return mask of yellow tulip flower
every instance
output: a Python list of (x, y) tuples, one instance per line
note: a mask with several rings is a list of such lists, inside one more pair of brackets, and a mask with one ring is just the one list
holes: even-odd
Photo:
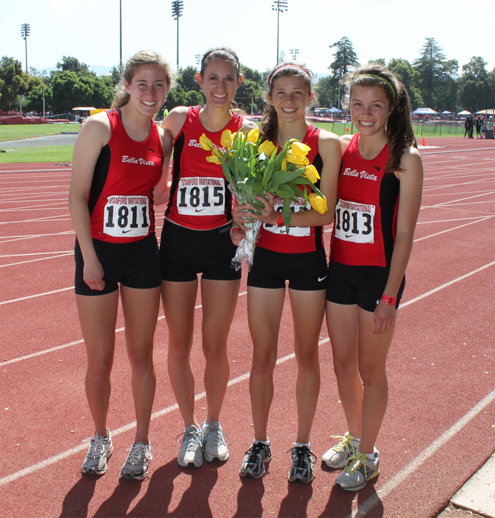
[(313, 165), (308, 165), (305, 170), (304, 175), (307, 179), (313, 183), (316, 183), (319, 178), (320, 180), (320, 176), (315, 166)]
[(220, 139), (221, 144), (224, 148), (229, 149), (231, 145), (232, 141), (232, 136), (233, 138), (231, 131), (227, 129), (228, 130), (224, 130), (221, 136), (221, 141)]
[(265, 140), (258, 148), (258, 153), (263, 153), (270, 158), (276, 149), (276, 146), (270, 141), (269, 140)]
[(200, 143), (202, 149), (206, 151), (212, 151), (213, 149), (213, 144), (211, 140), (203, 133), (199, 139), (199, 143)]
[(305, 157), (300, 157), (294, 154), (290, 151), (288, 151), (286, 155), (286, 158), (289, 163), (292, 163), (299, 166), (308, 165), (309, 163), (308, 159)]
[(306, 156), (310, 150), (311, 148), (305, 144), (304, 144), (300, 142), (293, 142), (290, 147), (292, 153), (298, 157), (302, 158)]
[(206, 160), (211, 163), (213, 163), (219, 165), (221, 164), (221, 161), (217, 154), (213, 154), (210, 156), (206, 157)]
[(281, 170), (287, 170), (287, 159), (283, 159), (281, 166)]
[(259, 129), (257, 128), (253, 128), (255, 129), (250, 130), (248, 134), (247, 135), (246, 142), (249, 143), (255, 144), (257, 141), (259, 137)]
[(328, 209), (325, 197), (324, 196), (320, 196), (315, 193), (311, 193), (308, 197), (308, 200), (312, 208), (318, 212), (318, 213), (322, 214), (327, 213)]

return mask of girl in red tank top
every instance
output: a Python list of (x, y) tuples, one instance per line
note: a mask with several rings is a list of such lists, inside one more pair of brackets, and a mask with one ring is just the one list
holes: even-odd
[[(302, 64), (290, 62), (278, 65), (269, 76), (268, 104), (261, 125), (261, 135), (282, 147), (292, 137), (312, 147), (308, 158), (320, 173), (319, 189), (326, 198), (329, 210), (323, 215), (307, 206), (303, 198), (295, 202), (290, 227), (287, 233), (276, 208), (281, 204), (270, 194), (267, 199), (257, 197), (265, 205), (259, 216), (248, 214), (264, 223), (254, 256), (253, 266), (248, 278), (248, 319), (254, 349), (250, 381), (250, 391), (255, 439), (241, 466), (241, 476), (256, 478), (264, 475), (266, 462), (272, 457), (267, 427), (273, 392), (273, 372), (276, 365), (278, 338), (285, 295), (286, 283), (288, 279), (295, 338), (294, 346), (298, 369), (296, 387), (298, 431), (291, 452), (291, 465), (288, 477), (290, 482), (310, 482), (313, 478), (314, 457), (310, 448), (310, 434), (320, 388), (320, 375), (318, 353), (318, 341), (324, 314), (327, 267), (322, 241), (322, 227), (332, 222), (341, 156), (340, 144), (336, 135), (314, 127), (305, 120), (306, 109), (313, 99), (311, 72)], [(253, 208), (249, 205), (240, 205), (234, 210), (235, 220), (242, 229), (245, 213)]]
[[(240, 285), (240, 272), (236, 272), (229, 266), (235, 251), (229, 236), (232, 219), (230, 193), (220, 166), (206, 162), (207, 153), (199, 146), (199, 139), (204, 132), (215, 145), (219, 146), (222, 132), (226, 129), (248, 131), (257, 125), (238, 115), (231, 107), (231, 102), (243, 79), (238, 58), (234, 51), (225, 47), (209, 50), (203, 57), (197, 80), (205, 95), (206, 103), (203, 107), (178, 107), (172, 110), (161, 125), (174, 141), (173, 175), (160, 248), (162, 263), (162, 300), (169, 331), (168, 362), (170, 379), (184, 423), (184, 429), (177, 463), (183, 467), (201, 467), (203, 459), (227, 461), (229, 454), (220, 422), (220, 413), (229, 378), (229, 363), (227, 353), (227, 338), (233, 318)], [(198, 420), (194, 409), (195, 381), (190, 362), (198, 286), (197, 273), (201, 273), (202, 323), (202, 338), (206, 364), (204, 376), (207, 404), (206, 420), (202, 427)]]
[(172, 79), (171, 68), (161, 56), (151, 51), (142, 51), (128, 61), (111, 110), (90, 117), (82, 129), (75, 144), (69, 200), (70, 211), (76, 234), (76, 299), (87, 352), (86, 394), (95, 426), (95, 436), (91, 439), (88, 453), (82, 467), (82, 473), (97, 475), (104, 474), (113, 448), (110, 430), (106, 427), (110, 393), (110, 380), (115, 344), (115, 328), (120, 288), (126, 331), (126, 344), (132, 371), (132, 385), (137, 424), (134, 443), (120, 474), (121, 478), (142, 480), (146, 475), (152, 457), (148, 433), (155, 388), (155, 376), (152, 358), (154, 332), (159, 309), (160, 285), (160, 266), (154, 229), (153, 190), (162, 176), (162, 169), (167, 170), (172, 141), (164, 131), (157, 128), (153, 118), (165, 101)]
[(339, 391), (347, 422), (347, 430), (338, 444), (327, 451), (321, 458), (330, 468), (345, 468), (335, 482), (345, 490), (357, 491), (380, 473), (379, 456), (375, 444), (386, 409), (388, 396), (386, 357), (392, 340), (398, 304), (403, 287), (405, 271), (412, 247), (414, 231), (421, 201), (423, 170), (410, 121), (410, 109), (407, 91), (392, 73), (379, 64), (371, 64), (357, 70), (352, 76), (350, 88), (350, 107), (353, 124), (359, 131), (359, 135), (341, 137), (343, 160), (339, 183), (339, 199), (336, 209), (335, 226), (332, 243), (327, 300), (327, 321)]

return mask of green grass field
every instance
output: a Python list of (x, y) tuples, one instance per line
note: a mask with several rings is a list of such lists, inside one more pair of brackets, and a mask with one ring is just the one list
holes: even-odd
[(19, 140), (25, 138), (32, 138), (42, 136), (59, 134), (63, 132), (78, 132), (79, 130), (80, 124), (36, 124), (30, 125), (24, 124), (26, 125), (0, 125), (0, 142), (3, 142), (13, 140)]
[(0, 164), (17, 163), (40, 163), (63, 162), (72, 162), (73, 145), (67, 145), (65, 146), (27, 147), (7, 148), (7, 152), (0, 152)]
[[(71, 162), (73, 146), (50, 146), (46, 147), (28, 147), (7, 149), (6, 153), (0, 152), (0, 164), (13, 163), (60, 162)], [(64, 132), (78, 132), (79, 124), (52, 124), (48, 125), (0, 125), (0, 142), (57, 134)], [(459, 126), (442, 126), (414, 124), (415, 133), (417, 138), (424, 137), (448, 137), (457, 136), (462, 137), (464, 133), (464, 128)], [(357, 133), (355, 127), (350, 123), (345, 124), (339, 123), (318, 123), (314, 124), (338, 135)]]

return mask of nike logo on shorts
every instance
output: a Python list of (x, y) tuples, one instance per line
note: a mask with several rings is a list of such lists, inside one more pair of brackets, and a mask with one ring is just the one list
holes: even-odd
[(327, 278), (329, 276), (326, 276), (322, 278), (318, 277), (318, 282), (321, 282)]

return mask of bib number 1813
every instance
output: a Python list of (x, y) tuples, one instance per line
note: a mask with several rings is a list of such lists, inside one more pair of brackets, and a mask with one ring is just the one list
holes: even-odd
[(339, 239), (357, 243), (374, 243), (374, 230), (373, 225), (375, 210), (375, 206), (365, 204), (361, 204), (339, 200), (335, 210), (335, 237)]

